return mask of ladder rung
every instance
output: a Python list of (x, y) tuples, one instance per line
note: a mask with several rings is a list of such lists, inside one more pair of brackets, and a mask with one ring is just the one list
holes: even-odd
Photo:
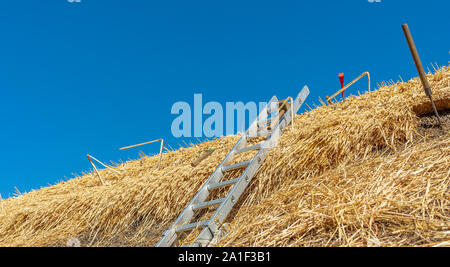
[(271, 125), (267, 125), (259, 128), (257, 129), (261, 131), (266, 130), (271, 130), (272, 128), (272, 126)]
[(232, 179), (217, 183), (209, 185), (208, 188), (208, 190), (212, 190), (218, 188), (230, 185), (238, 182), (240, 178), (239, 176), (238, 178), (236, 178)]
[(194, 210), (195, 210), (204, 208), (215, 205), (222, 203), (224, 200), (225, 202), (225, 198), (220, 198), (222, 199), (217, 199), (209, 201), (194, 204), (191, 206), (193, 211)]
[(246, 166), (250, 164), (251, 160), (247, 160), (249, 161), (245, 161), (230, 165), (224, 166), (222, 167), (222, 171), (224, 172), (240, 168)]
[(269, 134), (270, 134), (271, 131), (269, 130), (264, 130), (257, 132), (254, 136), (250, 136), (250, 137), (254, 137), (263, 136)]
[(248, 146), (243, 148), (236, 151), (235, 154), (239, 154), (250, 150), (259, 149), (261, 145), (262, 144), (255, 144), (257, 145)]
[(193, 223), (187, 224), (182, 225), (175, 228), (175, 232), (179, 233), (180, 232), (188, 231), (192, 229), (194, 229), (200, 226), (206, 226), (208, 224), (209, 220), (210, 219), (206, 220), (205, 220)]
[[(284, 115), (291, 107), (294, 115), (306, 99), (309, 94), (309, 88), (305, 86), (294, 101), (293, 99), (291, 105), (284, 104), (283, 109), (278, 105), (281, 103), (287, 103), (286, 100), (282, 101), (278, 101), (277, 97), (273, 96), (258, 117), (244, 133), (231, 150), (219, 166), (202, 186), (190, 203), (176, 219), (172, 226), (163, 235), (161, 239), (157, 244), (158, 247), (170, 247), (180, 236), (180, 232), (186, 231), (198, 228), (200, 231), (191, 247), (209, 246), (212, 242), (213, 246), (223, 233), (220, 226), (225, 220), (242, 194), (245, 192), (246, 188), (267, 156), (269, 148), (273, 146), (267, 146), (267, 149), (262, 149), (265, 144), (271, 144), (279, 139), (285, 127), (293, 118)], [(194, 209), (198, 209), (211, 206), (220, 203), (220, 206), (215, 210), (214, 215), (207, 220), (190, 223), (196, 215)], [(225, 163), (231, 163), (234, 155), (259, 147), (259, 150), (252, 160), (237, 163), (225, 166)], [(206, 201), (210, 196), (212, 189), (223, 187), (228, 185), (232, 185), (230, 190), (225, 198)], [(243, 173), (238, 178), (222, 181), (225, 171), (237, 169), (242, 167), (246, 167)], [(247, 142), (249, 138), (268, 135), (270, 136), (266, 139), (265, 143), (259, 145), (249, 145), (249, 147), (242, 148)], [(258, 126), (262, 124), (263, 128)]]
[(259, 127), (263, 126), (267, 126), (267, 124), (273, 121), (275, 117), (271, 117), (264, 120), (260, 121), (258, 121), (258, 125)]
[(254, 138), (270, 134), (271, 132), (271, 130), (261, 130), (263, 131), (259, 131), (255, 133), (247, 133), (247, 137), (246, 135), (247, 140), (251, 138)]
[(270, 130), (264, 130), (257, 132), (253, 134), (248, 135), (248, 137), (246, 138), (251, 138), (261, 136), (263, 136), (267, 134), (270, 134)]

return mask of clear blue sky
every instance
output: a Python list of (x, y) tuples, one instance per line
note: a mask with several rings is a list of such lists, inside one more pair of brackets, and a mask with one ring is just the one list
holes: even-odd
[[(370, 71), (374, 87), (377, 82), (390, 79), (397, 80), (400, 73), (405, 80), (417, 75), (400, 25), (408, 22), (424, 65), (434, 61), (441, 65), (448, 65), (450, 37), (449, 1), (384, 0), (380, 3), (370, 3), (366, 0), (278, 1), (211, 1), (83, 0), (79, 3), (71, 3), (66, 0), (0, 1), (0, 112), (1, 116), (0, 191), (3, 198), (11, 196), (15, 186), (22, 192), (40, 188), (88, 170), (90, 166), (86, 158), (87, 152), (104, 161), (137, 158), (139, 150), (119, 151), (119, 147), (163, 137), (174, 147), (182, 141), (171, 136), (170, 125), (175, 116), (170, 114), (172, 103), (182, 100), (192, 102), (194, 93), (203, 93), (204, 101), (266, 101), (274, 94), (280, 97), (295, 95), (305, 83), (312, 91), (308, 101), (318, 103), (317, 97), (331, 94), (339, 88), (338, 73), (345, 72), (347, 82), (364, 71)], [(156, 153), (159, 149), (157, 144), (141, 147), (145, 153)], [(367, 85), (365, 79), (354, 87), (365, 91)]]

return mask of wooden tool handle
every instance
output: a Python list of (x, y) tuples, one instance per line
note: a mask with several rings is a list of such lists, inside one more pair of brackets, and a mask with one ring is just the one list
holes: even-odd
[(425, 75), (425, 73), (420, 59), (414, 42), (411, 35), (409, 28), (407, 24), (403, 24), (402, 27), (404, 33), (408, 43), (409, 47), (411, 53), (416, 66), (418, 72), (426, 94), (427, 96), (431, 96), (432, 93), (430, 85)]
[(196, 167), (199, 163), (205, 159), (210, 155), (212, 154), (214, 150), (210, 151), (207, 151), (193, 162), (191, 164), (192, 167)]

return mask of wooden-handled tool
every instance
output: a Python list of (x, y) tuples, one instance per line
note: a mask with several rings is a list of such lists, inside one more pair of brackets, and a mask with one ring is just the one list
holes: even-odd
[(160, 168), (162, 156), (162, 152), (164, 145), (164, 141), (161, 137), (161, 139), (159, 139), (142, 143), (133, 145), (120, 148), (119, 150), (124, 150), (140, 146), (153, 143), (156, 142), (161, 142), (160, 147), (159, 159), (158, 164), (158, 169)]
[(413, 59), (420, 77), (423, 86), (425, 91), (425, 94), (429, 97), (435, 114), (438, 120), (439, 126), (441, 123), (440, 118), (434, 102), (432, 98), (432, 92), (431, 87), (427, 79), (421, 62), (414, 42), (411, 35), (409, 28), (407, 24), (403, 24), (402, 27), (404, 33), (410, 49)]
[(204, 153), (198, 158), (193, 162), (191, 164), (192, 167), (196, 167), (199, 163), (208, 157), (213, 153), (215, 149), (211, 149), (209, 150), (203, 151)]

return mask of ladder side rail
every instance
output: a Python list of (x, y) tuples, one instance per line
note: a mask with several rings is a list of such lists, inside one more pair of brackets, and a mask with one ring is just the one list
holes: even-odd
[[(236, 151), (246, 144), (246, 138), (243, 134), (230, 151), (225, 158), (216, 169), (210, 177), (199, 190), (199, 191), (187, 206), (188, 208), (192, 205), (197, 203), (202, 202), (209, 196), (208, 186), (212, 184), (218, 183), (223, 176), (222, 167), (227, 163), (232, 160), (235, 151)], [(279, 100), (274, 95), (263, 110), (260, 115), (267, 116), (267, 112), (268, 108), (272, 103), (275, 103)], [(186, 222), (181, 219), (174, 222), (173, 226), (175, 227)], [(251, 125), (257, 125), (257, 118)]]
[(231, 189), (227, 195), (225, 199), (216, 211), (208, 223), (201, 232), (192, 246), (207, 246), (217, 233), (221, 223), (225, 220), (231, 210), (254, 176), (268, 154), (269, 146), (265, 145), (268, 142), (274, 138), (278, 138), (280, 135), (275, 133), (279, 131), (279, 123), (274, 131), (270, 135), (266, 140), (257, 153), (253, 158), (250, 163), (244, 171), (239, 180)]
[(245, 132), (245, 135), (251, 137), (256, 136), (256, 134), (258, 130), (258, 122), (262, 121), (267, 119), (269, 112), (270, 111), (273, 104), (277, 104), (278, 100), (276, 96), (273, 96), (265, 106), (262, 111), (261, 110), (258, 116), (249, 127)]
[[(163, 236), (156, 246), (159, 247), (171, 246), (174, 241), (176, 240), (177, 236), (175, 229), (177, 226), (182, 225), (190, 221), (194, 214), (194, 210), (190, 207), (197, 203), (204, 202), (209, 195), (208, 185), (218, 183), (223, 177), (222, 166), (231, 161), (234, 155), (235, 151), (245, 146), (247, 137), (245, 132), (245, 134), (243, 134), (224, 159), (208, 179), (202, 186), (197, 193), (182, 212), (177, 218), (170, 228), (163, 233)], [(258, 119), (265, 116), (267, 117), (267, 112), (269, 105), (279, 100), (274, 95), (259, 115), (254, 121), (251, 126), (252, 127), (257, 126)]]
[[(290, 107), (277, 126), (253, 159), (242, 175), (240, 181), (235, 184), (230, 191), (209, 222), (199, 235), (193, 246), (207, 246), (217, 233), (220, 227), (218, 224), (222, 224), (237, 201), (250, 182), (264, 160), (273, 144), (276, 144), (280, 136), (280, 132), (284, 130), (287, 125), (292, 121)], [(309, 94), (309, 90), (307, 86), (304, 86), (302, 90), (298, 95), (294, 102), (293, 108), (295, 115)]]
[(231, 160), (233, 156), (233, 149), (239, 147), (241, 147), (241, 143), (247, 143), (244, 135), (239, 139), (236, 143), (233, 148), (227, 155), (222, 161), (219, 166), (202, 186), (196, 194), (177, 218), (169, 229), (163, 233), (163, 236), (156, 246), (161, 247), (171, 246), (177, 237), (177, 232), (176, 234), (175, 228), (188, 222), (191, 220), (194, 214), (194, 210), (191, 208), (194, 204), (202, 202), (209, 196), (208, 185), (220, 182), (223, 176), (222, 170), (222, 166)]
[(262, 159), (264, 159), (267, 153), (267, 149), (261, 148), (258, 154), (252, 161), (253, 161), (248, 167), (243, 174), (240, 180), (233, 187), (227, 196), (225, 200), (217, 210), (208, 223), (199, 235), (196, 240), (191, 246), (207, 246), (214, 237), (219, 230), (220, 226), (226, 218), (236, 202), (237, 202), (239, 198), (261, 165), (262, 163)]
[[(219, 230), (220, 226), (226, 218), (231, 210), (254, 176), (259, 168), (262, 164), (268, 153), (270, 146), (265, 146), (263, 145), (260, 149), (244, 172), (241, 176), (240, 180), (235, 184), (227, 195), (225, 199), (216, 211), (209, 222), (202, 231), (192, 246), (207, 246), (214, 237)], [(274, 135), (270, 135), (268, 142), (272, 137), (279, 137), (279, 134), (275, 133), (280, 129), (277, 127), (274, 131)], [(279, 126), (283, 124), (284, 120), (279, 124)]]

